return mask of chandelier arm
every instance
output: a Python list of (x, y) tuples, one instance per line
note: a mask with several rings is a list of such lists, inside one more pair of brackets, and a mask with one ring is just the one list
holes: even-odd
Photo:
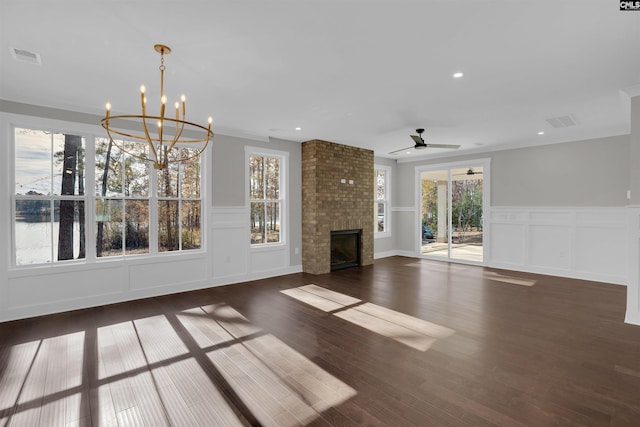
[(164, 142), (163, 137), (165, 114), (165, 103), (161, 102), (160, 117), (159, 122), (158, 135), (159, 147), (160, 156), (159, 160), (161, 164), (166, 162), (167, 158), (165, 151), (163, 160), (163, 151)]
[(150, 148), (152, 151), (155, 159), (159, 158), (158, 157), (154, 145), (149, 141), (152, 141), (147, 125), (146, 120), (147, 115), (146, 114), (146, 99), (143, 91), (141, 97), (142, 116), (140, 116), (142, 123), (146, 139)]
[[(181, 121), (179, 118), (179, 111), (180, 110), (176, 109), (176, 122), (178, 125), (176, 126), (176, 130), (173, 141), (172, 142), (169, 147), (170, 151), (178, 141), (182, 135), (182, 133), (184, 129), (185, 123), (184, 119), (185, 117), (184, 113)], [(184, 102), (183, 104), (183, 112), (184, 110)]]

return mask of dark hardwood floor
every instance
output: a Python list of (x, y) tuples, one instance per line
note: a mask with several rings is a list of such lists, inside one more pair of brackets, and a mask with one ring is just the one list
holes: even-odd
[(207, 426), (252, 425), (509, 426), (640, 426), (640, 327), (624, 324), (626, 289), (621, 286), (398, 257), (377, 260), (373, 266), (346, 269), (321, 276), (298, 274), (0, 324), (0, 426), (129, 425), (202, 425)]

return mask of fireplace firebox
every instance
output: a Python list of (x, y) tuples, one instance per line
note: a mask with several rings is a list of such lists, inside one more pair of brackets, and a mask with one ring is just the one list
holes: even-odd
[(331, 271), (350, 267), (359, 266), (361, 262), (361, 236), (362, 230), (340, 230), (336, 231), (331, 231), (331, 262), (330, 267)]

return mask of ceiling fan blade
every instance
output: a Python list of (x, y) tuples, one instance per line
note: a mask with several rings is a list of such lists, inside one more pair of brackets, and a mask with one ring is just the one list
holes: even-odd
[(397, 153), (413, 149), (416, 147), (412, 146), (409, 146), (411, 147), (408, 147), (392, 151), (393, 152), (389, 152), (389, 154), (397, 154)]
[(426, 144), (427, 148), (442, 148), (453, 149), (457, 149), (461, 146), (460, 145), (446, 144)]
[(424, 142), (420, 135), (411, 135), (410, 136), (416, 143), (421, 145), (425, 143)]

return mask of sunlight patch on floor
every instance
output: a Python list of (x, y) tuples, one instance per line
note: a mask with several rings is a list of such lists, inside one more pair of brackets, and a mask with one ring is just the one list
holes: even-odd
[(280, 291), (293, 298), (326, 312), (331, 312), (352, 305), (362, 302), (361, 300), (312, 284)]
[(262, 425), (285, 426), (304, 425), (319, 417), (321, 412), (338, 405), (356, 395), (355, 390), (328, 373), (272, 335), (264, 334), (230, 306), (220, 305), (202, 307), (208, 315), (198, 315), (198, 309), (187, 310), (179, 314), (178, 318), (197, 343), (202, 347), (211, 362), (248, 409)]
[(537, 282), (536, 280), (517, 277), (495, 272), (490, 271), (486, 271), (484, 274), (487, 279), (494, 281), (505, 283), (518, 285), (523, 286), (534, 286)]
[(332, 312), (335, 316), (420, 351), (426, 351), (439, 339), (452, 335), (455, 331), (449, 328), (380, 306), (370, 303), (312, 284), (280, 291), (284, 294), (326, 312)]
[(222, 303), (188, 309), (178, 312), (135, 319), (78, 332), (12, 345), (0, 345), (0, 425), (26, 425), (30, 426), (57, 425), (213, 425), (236, 426), (252, 424), (279, 426), (306, 425), (320, 418), (323, 412), (344, 402), (356, 395), (356, 391), (274, 336), (264, 332), (229, 305)]
[[(12, 346), (5, 360), (0, 352), (0, 358), (6, 374), (0, 375), (0, 424), (23, 425), (38, 425), (40, 419), (44, 418), (59, 425), (78, 422), (88, 414), (88, 409), (81, 404), (80, 386), (82, 382), (84, 331), (48, 338)], [(12, 415), (11, 410), (15, 405), (18, 409)]]

